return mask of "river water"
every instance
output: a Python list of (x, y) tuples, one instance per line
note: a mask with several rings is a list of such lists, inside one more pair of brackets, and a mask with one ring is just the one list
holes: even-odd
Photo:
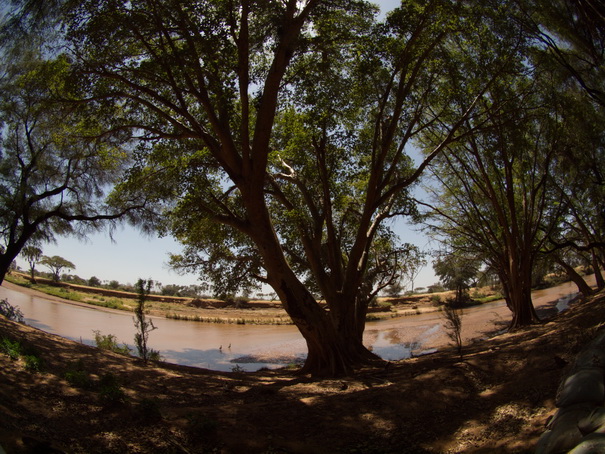
[[(224, 371), (229, 371), (237, 368), (248, 371), (253, 371), (263, 367), (275, 368), (303, 361), (306, 355), (306, 345), (302, 337), (294, 326), (239, 325), (202, 323), (151, 317), (157, 329), (150, 333), (148, 346), (158, 351), (166, 362)], [(28, 325), (89, 345), (94, 345), (94, 331), (114, 335), (120, 343), (125, 343), (135, 351), (133, 343), (135, 332), (132, 314), (110, 310), (100, 310), (57, 301), (43, 296), (34, 296), (19, 290), (16, 286), (3, 285), (0, 289), (0, 298), (8, 299), (9, 303), (20, 308)], [(382, 321), (368, 323), (364, 335), (364, 344), (384, 359), (396, 360), (426, 353), (447, 345), (449, 341), (443, 328), (444, 319), (439, 311), (423, 314)], [(465, 342), (484, 336), (504, 326), (510, 319), (510, 313), (502, 300), (464, 310), (463, 319), (463, 337)], [(575, 292), (575, 286), (564, 284), (535, 294), (533, 303), (537, 306), (553, 306), (564, 304), (559, 300)]]

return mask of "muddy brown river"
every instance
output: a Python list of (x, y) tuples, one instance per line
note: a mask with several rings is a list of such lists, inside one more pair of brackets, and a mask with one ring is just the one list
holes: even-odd
[[(294, 326), (266, 326), (217, 324), (183, 321), (153, 317), (153, 322), (158, 329), (150, 333), (149, 347), (159, 351), (163, 359), (168, 362), (216, 370), (229, 371), (235, 368), (251, 371), (264, 367), (274, 368), (305, 360), (306, 344)], [(135, 333), (132, 314), (117, 311), (96, 309), (56, 301), (52, 299), (28, 294), (15, 286), (3, 285), (0, 289), (0, 297), (19, 307), (23, 313), (27, 324), (57, 335), (90, 345), (94, 345), (94, 330), (114, 335), (120, 343), (126, 343), (134, 350), (133, 341)], [(364, 335), (364, 343), (383, 359), (396, 360), (430, 352), (448, 345), (450, 341), (443, 328), (444, 320), (440, 311), (368, 323)], [(510, 312), (502, 300), (463, 310), (462, 327), (464, 342), (484, 337), (505, 328), (510, 319)], [(568, 283), (533, 293), (534, 304), (539, 311), (555, 308), (565, 310), (567, 301), (578, 291), (575, 285)]]

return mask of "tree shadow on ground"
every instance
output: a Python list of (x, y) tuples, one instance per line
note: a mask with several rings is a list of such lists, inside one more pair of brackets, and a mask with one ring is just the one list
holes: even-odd
[[(392, 363), (386, 367), (363, 370), (351, 378), (316, 380), (287, 371), (219, 372), (164, 363), (145, 365), (139, 360), (106, 352), (0, 319), (0, 333), (30, 345), (45, 362), (41, 373), (25, 369), (23, 360), (14, 361), (0, 354), (0, 434), (0, 445), (7, 442), (12, 452), (29, 452), (23, 440), (34, 438), (61, 452), (207, 452), (215, 449), (225, 453), (254, 452), (328, 453), (517, 452), (531, 451), (554, 407), (554, 399), (561, 377), (595, 326), (604, 321), (603, 296), (582, 303), (544, 323), (466, 346), (463, 360), (450, 350)], [(104, 376), (113, 375), (122, 393), (114, 393), (112, 402), (100, 387)], [(76, 386), (66, 378), (67, 370), (81, 369), (91, 380), (88, 386)]]

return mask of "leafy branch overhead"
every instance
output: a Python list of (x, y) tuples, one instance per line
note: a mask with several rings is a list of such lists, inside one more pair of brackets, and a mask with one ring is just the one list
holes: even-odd
[(72, 66), (66, 56), (49, 59), (40, 51), (34, 48), (5, 62), (0, 95), (0, 119), (3, 125), (3, 133), (0, 141), (0, 234), (5, 246), (0, 257), (0, 283), (11, 263), (27, 244), (54, 241), (56, 235), (83, 234), (90, 229), (97, 229), (107, 222), (112, 222), (143, 206), (141, 199), (133, 200), (118, 199), (110, 195), (113, 185), (122, 178), (130, 160), (127, 153), (128, 145), (115, 139), (88, 139), (102, 132), (101, 122), (91, 106), (60, 103), (57, 98), (78, 98), (80, 94), (72, 78)]
[[(231, 2), (129, 1), (111, 3), (91, 0), (77, 3), (68, 9), (67, 36), (74, 64), (88, 82), (87, 100), (121, 106), (107, 132), (131, 131), (139, 140), (130, 177), (118, 189), (124, 198), (137, 198), (139, 193), (154, 197), (163, 216), (143, 218), (145, 224), (177, 237), (186, 247), (173, 263), (189, 271), (198, 270), (213, 279), (218, 293), (252, 286), (255, 281), (271, 284), (310, 347), (306, 370), (329, 374), (349, 371), (351, 366), (376, 359), (361, 343), (365, 316), (371, 297), (395, 280), (394, 270), (406, 259), (388, 222), (397, 217), (417, 214), (410, 192), (424, 170), (444, 149), (469, 135), (487, 119), (483, 99), (498, 77), (507, 72), (518, 47), (517, 37), (504, 20), (484, 9), (447, 1), (411, 1), (391, 13), (383, 23), (376, 21), (376, 7), (362, 1), (325, 2), (320, 0), (250, 3), (244, 0), (235, 10)], [(416, 165), (407, 153), (428, 130), (440, 132), (423, 161)], [(318, 304), (318, 297), (327, 302), (329, 313)]]

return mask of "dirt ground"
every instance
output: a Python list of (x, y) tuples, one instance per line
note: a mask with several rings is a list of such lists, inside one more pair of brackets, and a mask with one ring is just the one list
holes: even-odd
[(33, 354), (42, 360), (39, 371), (30, 370), (23, 355), (15, 361), (0, 353), (0, 444), (7, 453), (59, 452), (88, 453), (482, 453), (531, 452), (548, 419), (554, 412), (554, 400), (559, 382), (573, 358), (605, 320), (605, 293), (594, 298), (574, 303), (570, 309), (535, 326), (468, 345), (462, 360), (451, 350), (391, 363), (386, 368), (361, 370), (354, 377), (318, 380), (286, 370), (249, 373), (225, 373), (160, 363), (145, 366), (140, 360), (95, 349), (0, 318), (0, 337), (19, 341), (24, 354)]

